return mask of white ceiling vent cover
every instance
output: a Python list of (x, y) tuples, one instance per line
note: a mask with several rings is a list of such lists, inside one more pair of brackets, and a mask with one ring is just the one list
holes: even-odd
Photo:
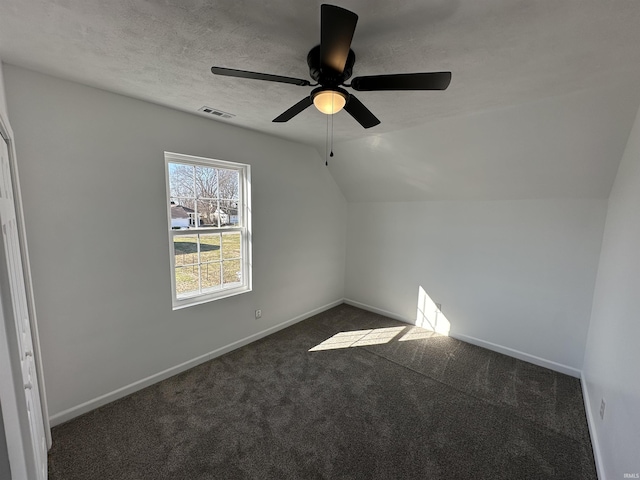
[(211, 115), (216, 116), (222, 118), (229, 119), (235, 117), (235, 116), (236, 115), (225, 112), (219, 110), (211, 107), (206, 106), (202, 106), (198, 111)]

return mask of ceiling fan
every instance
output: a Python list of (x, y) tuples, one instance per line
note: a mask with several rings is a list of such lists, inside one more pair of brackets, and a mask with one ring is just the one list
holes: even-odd
[(365, 128), (370, 128), (380, 123), (379, 119), (352, 94), (348, 93), (343, 87), (349, 87), (356, 91), (440, 90), (444, 90), (449, 86), (451, 79), (451, 72), (394, 74), (354, 77), (349, 85), (343, 83), (350, 78), (355, 61), (355, 54), (350, 48), (358, 17), (355, 13), (337, 6), (322, 4), (321, 9), (321, 42), (308, 53), (307, 59), (310, 77), (318, 83), (312, 85), (308, 80), (276, 75), (225, 68), (215, 66), (211, 68), (213, 74), (218, 75), (278, 82), (302, 86), (317, 86), (310, 95), (299, 102), (274, 119), (273, 122), (286, 122), (313, 104), (323, 113), (330, 115), (338, 112), (343, 108)]

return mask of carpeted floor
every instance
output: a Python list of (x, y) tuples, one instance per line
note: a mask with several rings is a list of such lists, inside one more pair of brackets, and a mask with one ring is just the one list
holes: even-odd
[(533, 479), (590, 480), (596, 476), (580, 385), (577, 379), (346, 305), (342, 305), (54, 428), (49, 473), (51, 480), (97, 480), (312, 479), (470, 479), (513, 480)]

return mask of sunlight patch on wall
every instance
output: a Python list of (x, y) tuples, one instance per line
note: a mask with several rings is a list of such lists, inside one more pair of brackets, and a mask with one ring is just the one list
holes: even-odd
[(338, 349), (361, 346), (384, 344), (389, 342), (407, 327), (390, 327), (383, 328), (343, 332), (338, 333), (309, 350), (310, 351), (317, 351)]
[(420, 327), (444, 335), (448, 335), (450, 330), (450, 323), (446, 317), (431, 298), (420, 285), (419, 290), (417, 312), (416, 320), (415, 324)]

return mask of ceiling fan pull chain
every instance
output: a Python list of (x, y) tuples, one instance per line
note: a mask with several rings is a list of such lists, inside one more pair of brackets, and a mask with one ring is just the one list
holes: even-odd
[[(333, 149), (333, 137), (334, 131), (333, 127), (334, 123), (333, 116), (334, 118), (335, 113), (329, 116), (331, 116), (331, 146), (330, 155), (328, 156), (332, 157), (334, 156)], [(334, 108), (333, 102), (334, 100), (335, 94), (332, 94), (332, 112), (334, 112)]]
[(330, 155), (328, 156), (332, 157), (334, 156), (333, 149), (333, 114), (331, 117), (331, 135), (330, 139), (331, 145)]
[(326, 124), (326, 128), (325, 147), (325, 165), (328, 166), (328, 160), (327, 153), (329, 150), (329, 117), (327, 114)]

